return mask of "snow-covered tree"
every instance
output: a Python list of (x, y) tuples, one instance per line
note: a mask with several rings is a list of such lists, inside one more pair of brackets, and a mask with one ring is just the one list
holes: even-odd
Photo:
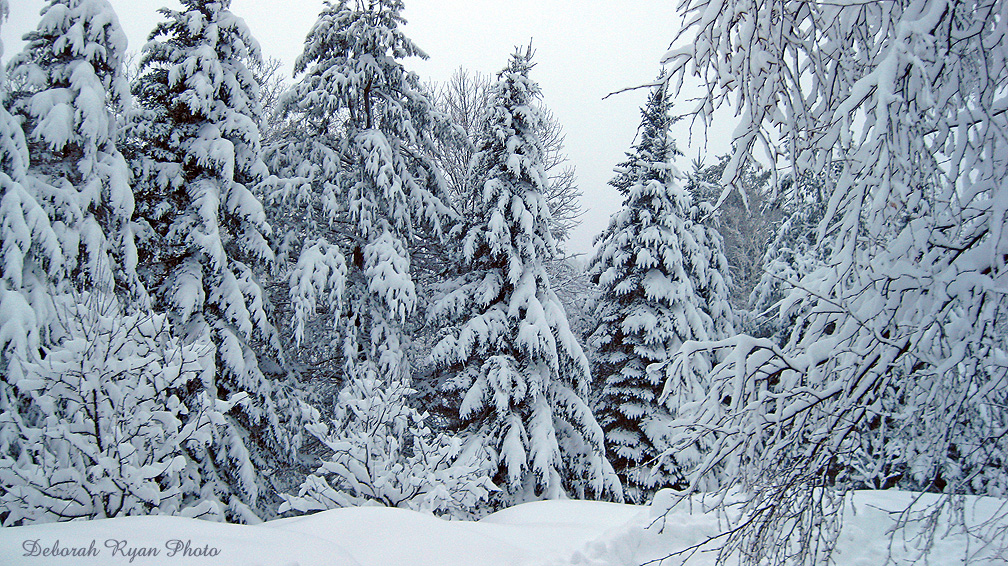
[(374, 504), (445, 514), (455, 518), (470, 518), (495, 489), (479, 461), (486, 455), (470, 451), (464, 452), (460, 439), (443, 433), (434, 433), (426, 423), (427, 416), (408, 405), (408, 398), (415, 392), (400, 380), (380, 377), (373, 362), (351, 364), (346, 386), (340, 391), (332, 429), (323, 423), (311, 425), (310, 430), (332, 453), (302, 485), (297, 496), (289, 496), (279, 511), (296, 510), (301, 512)]
[[(0, 256), (2, 263), (2, 277), (0, 281), (0, 458), (17, 455), (23, 448), (17, 417), (29, 403), (13, 384), (20, 378), (22, 367), (20, 362), (37, 359), (40, 346), (45, 340), (43, 327), (51, 315), (44, 292), (49, 280), (62, 272), (63, 256), (61, 244), (33, 182), (28, 176), (29, 156), (26, 140), (18, 120), (8, 112), (9, 94), (5, 68), (0, 65), (0, 192)], [(6, 20), (8, 9), (7, 0), (0, 0), (0, 25)]]
[(721, 236), (725, 257), (732, 275), (730, 288), (732, 305), (740, 315), (739, 326), (748, 327), (751, 323), (746, 311), (752, 291), (763, 275), (761, 264), (768, 246), (781, 222), (781, 199), (769, 184), (770, 171), (750, 165), (741, 177), (736, 190), (728, 192), (724, 201), (719, 200), (724, 191), (720, 179), (730, 157), (726, 155), (717, 158), (713, 164), (705, 165), (700, 161), (694, 161), (692, 170), (688, 175), (687, 189), (697, 198), (708, 201), (716, 206), (712, 224)]
[(479, 211), (455, 229), (454, 240), (458, 249), (456, 276), (432, 311), (437, 320), (446, 322), (444, 335), (432, 352), (432, 360), (443, 369), (442, 392), (456, 395), (461, 425), (472, 437), (467, 441), (483, 445), (491, 452), (490, 469), (506, 503), (561, 496), (565, 492), (581, 498), (590, 495), (623, 498), (619, 482), (604, 455), (604, 435), (585, 401), (591, 381), (589, 364), (571, 330), (561, 303), (551, 288), (544, 264), (556, 250), (549, 228), (549, 210), (545, 200), (540, 113), (534, 103), (540, 88), (529, 77), (531, 52), (515, 52), (493, 88), (478, 140), (472, 170), (473, 182), (482, 194)]
[[(0, 163), (0, 182), (3, 192), (0, 208), (3, 277), (0, 288), (0, 457), (11, 470), (46, 479), (47, 474), (66, 471), (58, 462), (41, 467), (33, 452), (38, 446), (44, 409), (23, 384), (34, 381), (26, 367), (36, 362), (62, 332), (55, 305), (80, 289), (106, 286), (144, 305), (146, 295), (136, 276), (137, 259), (130, 219), (134, 208), (127, 164), (116, 147), (117, 117), (130, 99), (121, 70), (126, 41), (114, 12), (105, 0), (47, 1), (36, 29), (25, 35), (26, 48), (11, 61), (10, 68), (20, 87), (15, 96), (9, 93), (5, 75), (0, 77)], [(37, 500), (20, 492), (4, 505), (11, 509), (3, 521), (37, 520), (44, 517), (29, 508)], [(7, 475), (0, 490), (9, 495), (20, 486), (18, 478)], [(6, 3), (0, 8), (0, 20), (7, 17)], [(18, 500), (28, 506), (15, 509)]]
[(797, 316), (795, 308), (801, 304), (784, 301), (790, 289), (799, 284), (801, 278), (824, 264), (829, 254), (829, 239), (820, 242), (817, 238), (819, 224), (823, 220), (829, 196), (824, 194), (826, 183), (824, 174), (813, 174), (806, 171), (797, 179), (785, 178), (780, 189), (786, 215), (773, 238), (768, 244), (761, 260), (761, 275), (750, 293), (749, 301), (752, 317), (752, 332), (759, 336), (768, 336), (782, 346), (787, 342)]
[[(133, 86), (140, 108), (132, 117), (126, 141), (130, 145), (136, 183), (143, 275), (156, 299), (155, 308), (170, 312), (174, 330), (188, 342), (209, 338), (215, 346), (216, 366), (214, 379), (204, 384), (211, 397), (225, 399), (242, 392), (249, 394), (247, 401), (235, 406), (229, 415), (232, 433), (209, 452), (204, 471), (225, 482), (214, 489), (230, 490), (234, 500), (232, 519), (250, 521), (270, 511), (272, 492), (267, 472), (292, 465), (299, 446), (306, 412), (291, 381), (275, 378), (283, 372), (283, 357), (277, 333), (268, 315), (269, 305), (259, 278), (274, 257), (266, 237), (271, 233), (262, 205), (252, 190), (268, 175), (261, 157), (258, 124), (260, 116), (259, 89), (247, 63), (259, 57), (259, 46), (243, 21), (229, 10), (229, 0), (183, 0), (183, 10), (160, 9), (165, 20), (156, 26), (142, 52), (139, 77)], [(249, 474), (238, 464), (247, 450), (259, 471)]]
[[(269, 159), (278, 178), (271, 180), (268, 201), (279, 217), (294, 220), (283, 225), (282, 252), (297, 265), (305, 264), (305, 254), (324, 261), (328, 273), (346, 273), (334, 279), (293, 280), (304, 271), (292, 270), (289, 286), (292, 305), (345, 285), (345, 301), (332, 306), (346, 308), (343, 318), (331, 317), (332, 322), (344, 321), (342, 332), (353, 333), (360, 346), (361, 359), (377, 363), (383, 375), (410, 374), (403, 326), (416, 308), (418, 297), (413, 275), (413, 255), (424, 238), (441, 238), (443, 222), (453, 214), (440, 198), (445, 192), (442, 172), (433, 160), (435, 139), (449, 125), (443, 115), (435, 111), (421, 88), (418, 77), (405, 69), (401, 60), (410, 56), (427, 57), (401, 31), (403, 3), (398, 0), (328, 2), (305, 40), (305, 50), (294, 65), (300, 78), (281, 103), (286, 114), (297, 117), (300, 126), (276, 143)], [(300, 343), (310, 314), (307, 310), (293, 308), (294, 341)], [(340, 352), (339, 339), (330, 332), (321, 334), (330, 351)], [(341, 248), (353, 259), (345, 261)], [(316, 253), (325, 247), (327, 254)]]
[(264, 148), (264, 157), (272, 174), (263, 185), (263, 199), (269, 220), (274, 229), (273, 247), (277, 251), (275, 272), (268, 281), (276, 309), (281, 339), (293, 369), (306, 380), (338, 379), (342, 372), (341, 347), (341, 319), (344, 294), (350, 266), (342, 250), (348, 247), (352, 224), (347, 220), (338, 179), (342, 166), (339, 151), (339, 137), (328, 133), (300, 131), (301, 122), (285, 118), (298, 127), (287, 127), (280, 138)]
[[(45, 285), (48, 279), (61, 273), (63, 265), (63, 252), (60, 240), (53, 228), (37, 184), (28, 177), (29, 155), (26, 140), (19, 121), (8, 112), (9, 95), (5, 68), (0, 67), (0, 198), (0, 251), (2, 255), (2, 278), (0, 282), (0, 300), (4, 306), (0, 311), (0, 368), (5, 368), (10, 359), (26, 359), (39, 349), (39, 318), (46, 318), (46, 306), (37, 304), (38, 295), (32, 292)], [(0, 6), (0, 25), (7, 16), (7, 5), (5, 1)]]
[[(9, 63), (13, 75), (23, 86), (12, 102), (13, 111), (23, 117), (31, 151), (31, 164), (28, 174), (62, 246), (64, 277), (78, 288), (114, 281), (117, 290), (145, 302), (146, 294), (136, 275), (137, 255), (131, 218), (135, 209), (129, 169), (116, 144), (118, 133), (117, 116), (131, 103), (122, 67), (127, 40), (110, 5), (104, 0), (51, 0), (43, 7), (38, 27), (24, 36), (26, 47)], [(62, 285), (57, 292), (67, 291)]]
[[(821, 563), (836, 542), (844, 491), (855, 483), (845, 470), (863, 466), (864, 440), (881, 441), (887, 461), (902, 461), (904, 481), (944, 493), (933, 512), (952, 504), (956, 495), (969, 492), (1005, 497), (1008, 408), (1008, 316), (1008, 183), (1008, 47), (1004, 2), (892, 1), (851, 4), (738, 0), (720, 4), (698, 0), (683, 4), (687, 20), (682, 39), (666, 56), (674, 80), (689, 72), (707, 80), (708, 89), (696, 109), (706, 116), (723, 101), (736, 100), (742, 122), (735, 130), (735, 150), (723, 179), (732, 183), (757, 145), (781, 148), (794, 177), (823, 172), (838, 163), (839, 174), (826, 176), (827, 206), (815, 238), (829, 246), (824, 262), (803, 276), (785, 298), (800, 313), (785, 344), (742, 336), (727, 341), (685, 344), (682, 359), (712, 347), (725, 350), (724, 361), (712, 370), (708, 400), (684, 419), (684, 443), (717, 430), (716, 448), (690, 478), (696, 480), (718, 462), (739, 470), (735, 482), (749, 495), (722, 549), (722, 560), (738, 551), (748, 563)], [(973, 560), (999, 557), (1007, 546), (1003, 510), (998, 518), (966, 531), (982, 548)], [(912, 506), (902, 517), (906, 520), (920, 510)], [(922, 552), (934, 538), (924, 536)]]
[(17, 431), (16, 450), (5, 449), (0, 455), (0, 496), (4, 510), (0, 515), (5, 526), (51, 521), (133, 515), (164, 514), (224, 517), (224, 508), (204, 487), (194, 455), (203, 451), (224, 424), (223, 413), (241, 397), (224, 402), (201, 395), (183, 401), (177, 394), (200, 382), (212, 368), (212, 348), (208, 342), (183, 344), (171, 335), (166, 315), (124, 312), (115, 296), (101, 291), (81, 294), (61, 294), (54, 299), (58, 320), (53, 326), (53, 343), (44, 346), (44, 359), (27, 357), (10, 362), (19, 367), (5, 376), (25, 401), (21, 411), (4, 412), (2, 419)]
[(626, 194), (625, 202), (598, 239), (598, 250), (588, 269), (594, 282), (600, 287), (591, 336), (596, 358), (596, 382), (603, 386), (596, 413), (606, 435), (608, 456), (627, 487), (628, 495), (637, 502), (646, 501), (658, 488), (683, 485), (684, 475), (680, 467), (694, 462), (699, 454), (684, 451), (659, 466), (656, 458), (669, 447), (669, 423), (682, 405), (699, 401), (705, 393), (706, 374), (717, 360), (711, 357), (694, 359), (690, 371), (667, 385), (663, 365), (687, 340), (717, 340), (734, 334), (727, 282), (728, 266), (721, 247), (721, 236), (702, 221), (710, 218), (711, 204), (697, 201), (682, 185), (673, 161), (677, 152), (670, 136), (670, 100), (664, 84), (654, 89), (642, 111), (640, 138), (611, 183)]

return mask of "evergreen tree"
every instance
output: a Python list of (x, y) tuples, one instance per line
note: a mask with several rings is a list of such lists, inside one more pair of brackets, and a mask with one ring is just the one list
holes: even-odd
[[(462, 214), (471, 213), (481, 200), (480, 193), (467, 183), (469, 165), (475, 149), (473, 144), (478, 132), (482, 115), (485, 110), (490, 90), (494, 83), (490, 75), (459, 67), (446, 83), (432, 85), (436, 106), (446, 114), (458, 128), (458, 137), (440, 141), (438, 158), (444, 169), (453, 205)], [(543, 165), (548, 181), (545, 188), (545, 196), (551, 212), (550, 228), (558, 247), (569, 238), (570, 232), (580, 224), (583, 211), (580, 202), (582, 192), (579, 187), (574, 166), (570, 164), (565, 147), (566, 135), (559, 118), (539, 100), (543, 128), (540, 134), (543, 147)]]
[(631, 187), (641, 180), (662, 180), (662, 168), (675, 157), (682, 154), (677, 148), (673, 140), (668, 139), (668, 131), (674, 120), (669, 114), (670, 102), (664, 85), (660, 85), (652, 91), (646, 104), (641, 110), (642, 120), (637, 133), (641, 141), (626, 152), (627, 159), (619, 164), (613, 169), (618, 173), (607, 183), (619, 191), (625, 197), (629, 196)]
[[(18, 120), (8, 112), (9, 95), (5, 67), (0, 66), (0, 191), (0, 253), (2, 257), (2, 277), (0, 281), (0, 458), (18, 458), (24, 451), (25, 440), (21, 432), (27, 425), (24, 415), (29, 402), (13, 385), (23, 375), (21, 361), (37, 360), (40, 347), (45, 340), (43, 327), (50, 315), (44, 295), (50, 280), (62, 272), (63, 256), (61, 244), (33, 182), (28, 176), (29, 156), (26, 140)], [(0, 0), (0, 25), (6, 19), (8, 12), (7, 0)]]
[(284, 362), (277, 333), (268, 316), (268, 304), (258, 276), (274, 257), (266, 238), (270, 233), (261, 202), (251, 190), (268, 174), (262, 159), (257, 125), (260, 115), (258, 86), (247, 64), (259, 57), (259, 47), (244, 22), (229, 10), (229, 0), (183, 0), (183, 10), (160, 9), (166, 19), (155, 27), (141, 55), (139, 76), (133, 88), (141, 108), (132, 118), (127, 142), (131, 144), (140, 222), (144, 225), (141, 250), (145, 277), (156, 299), (156, 308), (170, 312), (175, 330), (188, 342), (209, 338), (216, 347), (216, 375), (203, 384), (211, 398), (228, 399), (237, 394), (248, 394), (247, 399), (233, 409), (199, 458), (209, 497), (226, 504), (228, 519), (251, 522), (271, 511), (272, 480), (266, 472), (293, 466), (305, 419), (312, 419), (292, 382), (274, 378), (283, 370)]
[[(26, 48), (9, 63), (13, 74), (24, 86), (12, 102), (13, 111), (23, 118), (31, 152), (31, 166), (27, 172), (61, 244), (64, 277), (78, 289), (114, 281), (117, 290), (145, 302), (146, 294), (136, 275), (137, 253), (130, 221), (135, 207), (127, 163), (117, 148), (118, 125), (116, 116), (130, 103), (130, 94), (121, 68), (127, 41), (114, 12), (106, 0), (50, 0), (43, 8), (37, 29), (25, 34)], [(65, 292), (70, 288), (60, 285), (58, 292)], [(18, 176), (17, 166), (10, 171)]]
[(446, 371), (442, 393), (459, 396), (458, 414), (473, 443), (485, 447), (490, 456), (488, 465), (496, 483), (505, 489), (500, 498), (507, 503), (542, 498), (556, 498), (566, 491), (578, 497), (610, 495), (621, 500), (623, 492), (605, 456), (603, 433), (586, 403), (590, 382), (590, 367), (569, 325), (560, 301), (552, 290), (543, 264), (556, 251), (549, 229), (549, 210), (545, 200), (540, 114), (533, 103), (541, 91), (529, 77), (531, 50), (524, 54), (516, 52), (494, 86), (478, 139), (472, 168), (473, 186), (480, 187), (482, 196), (478, 212), (452, 232), (458, 251), (453, 282), (434, 307), (433, 316), (448, 323), (444, 336), (432, 351), (432, 360)]
[[(269, 199), (277, 216), (284, 219), (280, 241), (285, 257), (299, 257), (289, 280), (294, 342), (301, 344), (307, 320), (314, 314), (298, 306), (311, 302), (310, 297), (345, 290), (347, 297), (333, 309), (345, 306), (342, 332), (352, 334), (358, 347), (349, 354), (356, 359), (376, 363), (382, 374), (407, 379), (410, 373), (403, 326), (418, 305), (413, 256), (424, 238), (441, 238), (443, 222), (453, 214), (440, 198), (445, 193), (443, 175), (433, 159), (435, 137), (448, 126), (444, 116), (434, 111), (415, 74), (407, 71), (400, 60), (410, 56), (427, 57), (401, 31), (403, 3), (399, 0), (355, 1), (328, 2), (305, 40), (305, 50), (295, 64), (295, 73), (303, 75), (281, 102), (288, 116), (296, 116), (301, 128), (290, 130), (271, 152), (270, 160), (278, 175)], [(330, 326), (321, 330), (330, 351), (339, 352), (341, 340)], [(310, 264), (333, 275), (309, 281), (303, 277)], [(341, 248), (353, 257), (345, 261)], [(301, 243), (301, 250), (292, 249), (292, 243)]]
[[(17, 119), (8, 112), (9, 95), (5, 69), (0, 65), (0, 190), (0, 252), (2, 256), (2, 278), (0, 282), (0, 358), (0, 368), (5, 376), (16, 370), (7, 366), (11, 359), (26, 359), (38, 351), (40, 318), (46, 319), (46, 305), (38, 303), (36, 290), (45, 287), (50, 279), (61, 273), (63, 265), (63, 252), (59, 238), (52, 226), (37, 184), (28, 176), (29, 154), (25, 136)], [(8, 7), (5, 0), (0, 5), (0, 24), (6, 19)]]
[(595, 312), (596, 325), (589, 337), (597, 351), (597, 371), (603, 387), (598, 405), (599, 419), (606, 434), (609, 456), (628, 488), (629, 495), (638, 502), (646, 501), (659, 487), (682, 486), (683, 477), (678, 460), (693, 461), (698, 455), (685, 452), (676, 455), (676, 460), (658, 465), (657, 458), (668, 447), (669, 424), (681, 406), (703, 396), (703, 381), (714, 359), (697, 359), (681, 381), (665, 386), (667, 362), (685, 341), (720, 339), (733, 334), (732, 310), (728, 302), (727, 269), (719, 234), (702, 222), (712, 212), (709, 203), (697, 202), (679, 183), (673, 160), (677, 152), (669, 134), (669, 98), (663, 84), (653, 91), (644, 110), (639, 140), (611, 183), (627, 196), (624, 205), (598, 239), (599, 250), (589, 266), (591, 277), (601, 290)]
[[(23, 36), (28, 45), (9, 64), (21, 88), (11, 97), (5, 76), (0, 76), (0, 150), (2, 197), (0, 201), (0, 235), (2, 239), (3, 277), (0, 287), (0, 465), (7, 471), (0, 480), (0, 492), (5, 493), (4, 523), (42, 518), (33, 508), (38, 500), (25, 491), (83, 469), (57, 457), (65, 448), (49, 451), (39, 440), (47, 433), (54, 438), (67, 423), (52, 419), (52, 401), (39, 400), (34, 391), (52, 383), (30, 371), (33, 363), (65, 351), (66, 332), (58, 308), (83, 288), (118, 294), (144, 305), (146, 294), (136, 275), (137, 258), (130, 219), (134, 208), (127, 164), (116, 147), (117, 117), (130, 100), (121, 69), (126, 40), (113, 10), (105, 0), (47, 1), (36, 29)], [(7, 5), (0, 6), (0, 18), (6, 18)], [(25, 139), (22, 124), (30, 134)]]

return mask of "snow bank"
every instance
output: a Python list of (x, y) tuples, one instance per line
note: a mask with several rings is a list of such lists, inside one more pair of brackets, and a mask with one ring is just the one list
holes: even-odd
[[(720, 532), (719, 514), (705, 511), (697, 499), (672, 511), (665, 519), (663, 533), (650, 508), (607, 503), (579, 501), (534, 502), (506, 509), (477, 522), (441, 520), (429, 514), (381, 507), (346, 508), (252, 526), (229, 525), (174, 517), (138, 517), (0, 529), (0, 565), (85, 565), (89, 564), (291, 566), (421, 566), (574, 565), (607, 566), (637, 565), (663, 558)], [(914, 495), (900, 492), (858, 492), (848, 510), (835, 557), (837, 566), (875, 566), (891, 558), (896, 565), (910, 564), (918, 555), (911, 531), (891, 539), (888, 534), (894, 519), (890, 512), (904, 509)], [(928, 563), (937, 566), (962, 564), (968, 548), (964, 534), (941, 527)], [(962, 511), (970, 524), (979, 524), (999, 511), (1004, 514), (1006, 501), (990, 498), (969, 497)], [(714, 563), (714, 552), (700, 550), (685, 563), (694, 566)], [(681, 556), (662, 561), (662, 566), (682, 565)], [(935, 496), (923, 496), (921, 504), (935, 502)], [(981, 550), (973, 539), (969, 551)], [(68, 555), (74, 551), (91, 555)]]

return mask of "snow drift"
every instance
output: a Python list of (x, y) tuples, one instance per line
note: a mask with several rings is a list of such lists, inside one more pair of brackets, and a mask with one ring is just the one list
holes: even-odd
[[(111, 564), (162, 565), (363, 566), (563, 565), (616, 566), (646, 564), (704, 566), (715, 562), (710, 544), (694, 553), (677, 554), (718, 534), (724, 526), (725, 514), (704, 509), (700, 498), (684, 502), (661, 520), (658, 515), (663, 506), (662, 492), (656, 505), (648, 507), (584, 501), (556, 501), (527, 503), (498, 512), (479, 521), (444, 521), (431, 515), (400, 509), (380, 507), (346, 508), (248, 526), (214, 523), (178, 517), (136, 517), (7, 528), (0, 530), (0, 564), (60, 565)], [(838, 566), (877, 565), (891, 559), (895, 565), (910, 564), (920, 559), (919, 523), (893, 533), (894, 513), (905, 509), (915, 495), (904, 492), (856, 492), (845, 514), (842, 534), (834, 558)], [(939, 527), (928, 562), (940, 566), (976, 561), (1005, 562), (1004, 550), (990, 547), (958, 530)], [(961, 509), (969, 526), (981, 525), (1007, 503), (994, 498), (967, 497)], [(918, 504), (932, 504), (938, 496), (924, 495)]]

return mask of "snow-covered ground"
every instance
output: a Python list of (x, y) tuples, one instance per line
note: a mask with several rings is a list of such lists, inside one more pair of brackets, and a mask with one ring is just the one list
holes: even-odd
[[(703, 511), (698, 504), (678, 508), (666, 518), (664, 532), (656, 532), (650, 507), (581, 501), (550, 501), (525, 504), (496, 513), (478, 522), (446, 521), (412, 511), (375, 507), (341, 509), (253, 526), (228, 525), (175, 517), (138, 517), (0, 529), (0, 564), (63, 565), (109, 564), (170, 565), (385, 566), (580, 565), (615, 566), (647, 564), (701, 541), (720, 530), (717, 514)], [(893, 521), (889, 511), (904, 508), (913, 495), (899, 492), (858, 492), (848, 510), (835, 560), (838, 566), (876, 566), (891, 557), (895, 564), (905, 564), (918, 555), (901, 532), (894, 540), (888, 533)], [(939, 566), (962, 564), (967, 553), (981, 550), (974, 540), (968, 548), (963, 534), (942, 528), (927, 564)], [(989, 498), (968, 498), (964, 511), (967, 522), (976, 523), (1003, 509), (1006, 501)], [(687, 563), (693, 566), (713, 563), (713, 552), (698, 552)], [(661, 565), (681, 565), (681, 557), (664, 560)], [(983, 564), (998, 559), (988, 555)]]

